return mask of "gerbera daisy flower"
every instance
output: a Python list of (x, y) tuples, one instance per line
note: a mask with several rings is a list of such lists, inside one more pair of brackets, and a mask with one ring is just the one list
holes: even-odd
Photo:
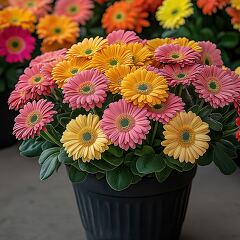
[(147, 47), (140, 43), (130, 43), (126, 45), (126, 48), (130, 51), (132, 55), (133, 63), (135, 66), (143, 66), (145, 64), (150, 63), (151, 57), (152, 57), (152, 53), (149, 51)]
[(167, 99), (165, 103), (159, 104), (157, 104), (151, 107), (147, 107), (147, 117), (152, 120), (161, 122), (162, 124), (166, 124), (179, 112), (184, 111), (184, 108), (185, 104), (180, 97), (177, 96), (171, 93), (170, 92)]
[(72, 45), (74, 43), (66, 41), (62, 41), (61, 43), (57, 42), (53, 42), (51, 43), (47, 40), (49, 39), (43, 39), (42, 44), (41, 42), (41, 47), (40, 49), (42, 53), (44, 53), (54, 51), (60, 50), (64, 48), (69, 49)]
[(201, 70), (202, 68), (202, 66), (198, 64), (191, 65), (182, 67), (180, 65), (174, 64), (176, 65), (167, 65), (162, 69), (160, 71), (163, 76), (167, 79), (168, 83), (169, 86), (174, 87), (180, 84), (187, 85), (188, 85), (192, 82), (194, 82), (197, 76)]
[(161, 6), (164, 0), (143, 0), (146, 2), (147, 6), (146, 12), (147, 11), (148, 11), (152, 13), (155, 13), (159, 6)]
[(51, 93), (51, 89), (55, 87), (55, 82), (44, 77), (42, 73), (40, 72), (41, 68), (41, 65), (34, 65), (34, 66), (26, 68), (24, 71), (24, 74), (21, 75), (19, 79), (18, 85), (20, 89), (25, 89), (30, 93), (40, 95), (48, 95)]
[(236, 133), (236, 138), (238, 141), (239, 143), (240, 141), (240, 129), (238, 129)]
[(113, 67), (124, 64), (127, 65), (133, 65), (133, 56), (130, 51), (129, 51), (125, 45), (113, 44), (103, 49), (95, 54), (92, 59), (92, 67), (98, 69), (103, 72)]
[(184, 37), (180, 38), (177, 38), (172, 40), (173, 45), (174, 44), (177, 44), (181, 46), (189, 47), (195, 51), (197, 52), (201, 52), (202, 50), (202, 49), (198, 42), (196, 42), (192, 40), (190, 40)]
[(130, 73), (135, 71), (136, 69), (136, 67), (132, 67), (127, 65), (120, 65), (118, 66), (110, 69), (105, 72), (105, 74), (107, 78), (109, 81), (109, 89), (113, 94), (118, 93), (120, 92), (121, 88), (121, 82), (126, 75)]
[(141, 40), (136, 34), (134, 31), (127, 31), (121, 30), (117, 30), (108, 34), (106, 38), (109, 44), (116, 44), (114, 43), (126, 44), (134, 42), (141, 42)]
[(68, 81), (68, 79), (74, 76), (81, 71), (86, 70), (90, 68), (90, 64), (88, 60), (82, 60), (84, 59), (79, 60), (78, 59), (70, 61), (68, 60), (64, 60), (56, 64), (57, 65), (53, 68), (52, 73), (53, 80), (55, 81), (59, 88), (62, 88), (64, 84)]
[(62, 45), (67, 42), (68, 43), (72, 43), (76, 42), (76, 40), (79, 34), (79, 28), (77, 23), (72, 20), (68, 17), (65, 16), (49, 15), (44, 16), (46, 17), (40, 18), (39, 22), (37, 26), (37, 32), (39, 36), (40, 39), (44, 39), (44, 44), (49, 45), (59, 44)]
[(153, 106), (157, 104), (162, 104), (160, 103), (165, 102), (168, 96), (168, 88), (167, 83), (165, 78), (151, 71), (147, 71), (146, 69), (139, 69), (129, 74), (121, 81), (121, 93), (123, 97), (127, 102), (131, 102), (135, 105), (142, 107), (146, 105)]
[(47, 14), (51, 9), (51, 4), (52, 0), (9, 0), (10, 5), (12, 5), (12, 6), (24, 9), (28, 9), (29, 10), (35, 15), (38, 17), (41, 17)]
[[(134, 31), (138, 32), (136, 33), (140, 33), (142, 32), (142, 28), (144, 27), (148, 27), (150, 26), (150, 22), (147, 19), (149, 15), (149, 13), (145, 11), (144, 12), (142, 8), (135, 8), (134, 10), (136, 15), (135, 20), (135, 24)], [(131, 10), (132, 12), (132, 9)]]
[(58, 0), (55, 5), (55, 8), (54, 13), (58, 15), (64, 15), (69, 17), (80, 24), (83, 25), (92, 17), (94, 5), (92, 0)]
[(146, 70), (151, 71), (157, 74), (162, 76), (163, 75), (161, 69), (155, 67), (151, 65), (148, 65), (146, 68)]
[(12, 110), (10, 109), (18, 110), (24, 106), (28, 101), (32, 99), (32, 95), (25, 89), (21, 89), (17, 88), (12, 91), (8, 100), (9, 109)]
[(218, 9), (222, 9), (224, 7), (228, 4), (230, 0), (210, 0), (212, 1), (206, 0), (197, 0), (197, 6), (200, 8), (202, 8), (203, 13), (208, 15), (212, 15), (214, 12), (215, 14)]
[(45, 100), (42, 99), (38, 101), (29, 102), (25, 105), (23, 109), (20, 110), (20, 114), (15, 118), (15, 124), (13, 129), (13, 133), (16, 137), (18, 139), (27, 140), (25, 139), (33, 138), (40, 135), (40, 131), (44, 131), (46, 130), (45, 126), (49, 123), (53, 121), (53, 116), (57, 113), (54, 109), (53, 111), (54, 105), (54, 104)]
[(99, 51), (103, 48), (107, 46), (107, 40), (97, 36), (98, 37), (92, 38), (87, 38), (83, 39), (83, 41), (73, 45), (68, 51), (67, 55), (68, 59), (80, 58), (91, 59), (94, 54)]
[(68, 156), (73, 158), (73, 160), (77, 160), (81, 159), (84, 162), (89, 162), (94, 159), (98, 160), (101, 159), (101, 154), (107, 150), (108, 150), (110, 142), (100, 127), (100, 123), (98, 115), (87, 114), (89, 115), (80, 115), (75, 119), (72, 120), (67, 124), (66, 129), (63, 134), (61, 140), (65, 149), (68, 154)]
[(30, 32), (19, 27), (10, 27), (0, 32), (0, 56), (1, 56), (5, 57), (6, 61), (10, 63), (19, 62), (23, 62), (24, 60), (28, 60), (31, 58), (31, 54), (33, 51), (35, 47), (35, 38), (31, 36)]
[(163, 45), (167, 44), (171, 44), (173, 41), (173, 39), (169, 38), (156, 38), (154, 39), (148, 40), (147, 42), (147, 46), (152, 53), (154, 53), (157, 48)]
[(185, 46), (181, 46), (177, 44), (168, 44), (170, 45), (165, 45), (158, 47), (155, 51), (155, 58), (159, 61), (163, 63), (170, 64), (178, 64), (182, 66), (187, 65), (193, 64), (200, 60), (200, 54), (189, 47)]
[(239, 10), (240, 10), (240, 1), (238, 0), (230, 0), (231, 6), (236, 9)]
[(209, 102), (212, 107), (214, 108), (223, 107), (234, 101), (234, 97), (236, 94), (236, 90), (235, 90), (237, 87), (231, 76), (228, 71), (222, 69), (215, 66), (204, 66), (200, 73), (197, 76), (196, 80), (192, 83), (195, 87), (196, 92), (200, 94), (199, 95), (205, 102)]
[(0, 3), (0, 10), (8, 6), (9, 4), (8, 0), (1, 0)]
[(104, 101), (107, 95), (108, 85), (108, 81), (106, 77), (99, 70), (95, 69), (87, 70), (81, 72), (75, 76), (70, 79), (64, 86), (63, 90), (64, 96), (64, 103), (69, 103), (70, 107), (73, 109), (81, 108), (82, 107), (87, 111), (96, 107), (101, 108)]
[(234, 9), (236, 8), (228, 7), (226, 9), (227, 14), (231, 17), (231, 23), (234, 24), (240, 24), (240, 10)]
[(200, 45), (202, 49), (200, 63), (207, 65), (215, 65), (219, 67), (223, 66), (223, 62), (221, 56), (221, 51), (218, 49), (217, 48), (215, 44), (208, 41), (202, 41), (198, 43)]
[(137, 144), (142, 144), (142, 140), (146, 139), (146, 136), (149, 132), (150, 128), (150, 123), (146, 116), (146, 109), (140, 109), (130, 103), (128, 103), (122, 99), (117, 102), (110, 103), (108, 108), (104, 111), (101, 123), (101, 126), (104, 132), (114, 145), (119, 147), (127, 151), (130, 148), (135, 148)]
[(240, 66), (235, 69), (235, 73), (240, 76)]
[(136, 11), (132, 11), (132, 10), (127, 2), (121, 1), (120, 2), (116, 2), (112, 5), (108, 7), (102, 18), (102, 24), (103, 28), (105, 28), (108, 33), (113, 31), (114, 30), (124, 29), (127, 30), (134, 30), (135, 25)]
[(68, 49), (62, 49), (60, 50), (54, 51), (42, 54), (41, 55), (36, 57), (32, 60), (31, 59), (30, 66), (31, 67), (35, 65), (39, 64), (43, 65), (57, 60), (60, 58), (64, 58), (66, 54), (67, 50)]
[(24, 29), (28, 30), (31, 32), (33, 32), (35, 28), (36, 17), (28, 10), (15, 7), (8, 7), (0, 11), (0, 30), (11, 27), (20, 27)]
[(169, 123), (163, 126), (165, 130), (163, 133), (165, 140), (161, 144), (165, 147), (163, 153), (175, 159), (177, 159), (181, 162), (190, 162), (194, 164), (199, 157), (204, 155), (209, 146), (210, 137), (208, 135), (209, 131), (210, 132), (208, 124), (202, 121), (201, 118), (194, 113), (190, 111), (191, 112), (181, 112), (176, 115)]
[(175, 29), (185, 24), (185, 18), (189, 17), (190, 16), (194, 13), (193, 6), (190, 0), (183, 0), (179, 1), (173, 0), (165, 0), (161, 6), (158, 9), (156, 13), (156, 18), (160, 23), (160, 25), (164, 28), (171, 29)]

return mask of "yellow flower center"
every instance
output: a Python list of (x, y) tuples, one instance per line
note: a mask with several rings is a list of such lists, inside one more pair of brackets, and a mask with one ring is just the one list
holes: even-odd
[(221, 87), (221, 86), (218, 80), (214, 79), (211, 79), (207, 82), (208, 90), (213, 93), (218, 93), (220, 91)]
[(81, 144), (85, 146), (89, 146), (93, 144), (96, 140), (96, 132), (91, 129), (86, 128), (81, 131), (80, 132), (80, 140)]
[(126, 114), (119, 116), (116, 121), (116, 125), (119, 130), (123, 132), (127, 132), (131, 130), (133, 127), (135, 123), (135, 121), (133, 117), (129, 115), (124, 115)]

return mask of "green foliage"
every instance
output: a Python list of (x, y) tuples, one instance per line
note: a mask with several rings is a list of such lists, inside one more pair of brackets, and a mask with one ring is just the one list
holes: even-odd
[(161, 170), (163, 171), (157, 172), (155, 173), (156, 179), (159, 180), (157, 181), (161, 183), (165, 181), (170, 175), (172, 171), (172, 168), (171, 168), (167, 166), (163, 169)]
[(42, 151), (42, 147), (44, 143), (45, 142), (39, 141), (37, 141), (33, 139), (27, 139), (29, 140), (24, 140), (19, 147), (20, 153), (22, 156), (31, 157), (36, 157), (41, 155)]
[(77, 183), (81, 182), (85, 180), (88, 174), (87, 173), (80, 170), (77, 165), (73, 165), (69, 167), (68, 172), (69, 178), (73, 183)]

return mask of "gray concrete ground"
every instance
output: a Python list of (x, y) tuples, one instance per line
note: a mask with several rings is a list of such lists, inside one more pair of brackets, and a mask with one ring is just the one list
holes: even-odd
[[(15, 146), (0, 151), (0, 240), (85, 240), (84, 234), (81, 225), (71, 185), (68, 180), (64, 169), (47, 181), (41, 183), (38, 177), (39, 171), (39, 167), (36, 159), (23, 158), (19, 156), (17, 147)], [(194, 182), (188, 211), (182, 234), (182, 240), (221, 240), (240, 239), (240, 176), (239, 171), (232, 176), (224, 176), (213, 166), (199, 168)]]

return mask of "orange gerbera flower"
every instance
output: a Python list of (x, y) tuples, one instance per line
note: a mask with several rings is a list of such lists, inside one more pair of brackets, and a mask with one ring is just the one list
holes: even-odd
[(240, 24), (240, 10), (234, 9), (236, 8), (229, 7), (227, 8), (226, 9), (227, 14), (231, 17), (231, 23), (234, 24)]
[(140, 9), (134, 9), (134, 10), (136, 13), (135, 23), (135, 27), (134, 29), (137, 33), (141, 33), (142, 32), (142, 28), (145, 27), (146, 27), (150, 26), (150, 22), (147, 20), (145, 19), (149, 16), (148, 12), (145, 12)]
[(217, 9), (221, 9), (226, 6), (229, 2), (231, 0), (197, 0), (197, 5), (200, 9), (201, 7), (204, 14), (206, 14), (211, 15), (217, 11)]

